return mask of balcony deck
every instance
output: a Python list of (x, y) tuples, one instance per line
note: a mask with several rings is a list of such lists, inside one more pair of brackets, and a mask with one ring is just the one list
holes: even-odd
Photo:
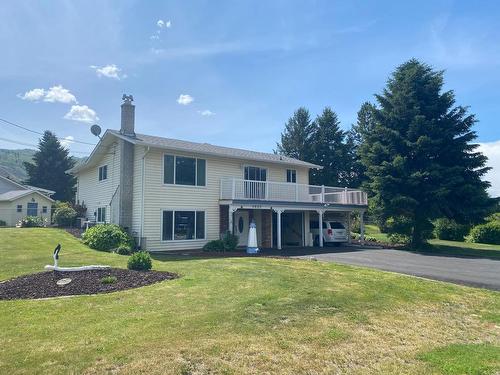
[(352, 189), (336, 187), (311, 185), (281, 182), (247, 180), (230, 178), (225, 178), (220, 180), (220, 200), (227, 200), (266, 201), (282, 202), (329, 204), (356, 206), (368, 206), (367, 197), (366, 193), (358, 189)]

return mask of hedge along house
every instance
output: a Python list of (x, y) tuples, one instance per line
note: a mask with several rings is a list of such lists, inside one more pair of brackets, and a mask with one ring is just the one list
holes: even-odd
[(50, 196), (56, 192), (36, 187), (23, 185), (5, 176), (0, 175), (0, 220), (4, 222), (6, 226), (14, 226), (22, 219), (28, 216), (35, 216), (40, 217), (50, 224), (51, 216), (51, 208), (55, 201)]
[[(86, 161), (70, 170), (77, 178), (76, 202), (86, 205), (88, 219), (101, 223), (115, 223), (124, 227), (134, 236), (141, 247), (150, 251), (163, 251), (201, 248), (208, 241), (220, 238), (220, 234), (229, 230), (239, 236), (240, 245), (246, 245), (250, 221), (256, 220), (259, 247), (305, 246), (312, 245), (309, 235), (311, 219), (320, 222), (326, 217), (342, 221), (349, 227), (350, 213), (354, 211), (364, 212), (367, 208), (367, 196), (361, 190), (309, 185), (309, 170), (320, 166), (284, 156), (140, 134), (135, 133), (135, 108), (132, 97), (124, 95), (121, 107), (121, 127), (119, 131), (108, 129)], [(322, 237), (318, 246), (323, 246)]]

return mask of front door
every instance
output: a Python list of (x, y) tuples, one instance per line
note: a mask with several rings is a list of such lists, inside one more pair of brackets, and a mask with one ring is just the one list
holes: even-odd
[(249, 220), (249, 215), (248, 211), (241, 211), (239, 210), (234, 213), (234, 228), (233, 233), (239, 237), (238, 246), (246, 246), (248, 242)]

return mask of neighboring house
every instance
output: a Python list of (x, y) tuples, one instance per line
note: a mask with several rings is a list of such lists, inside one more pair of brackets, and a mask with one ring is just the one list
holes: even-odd
[(284, 156), (166, 138), (135, 133), (135, 108), (132, 97), (124, 95), (121, 116), (121, 127), (119, 131), (107, 130), (87, 160), (69, 171), (77, 177), (76, 202), (86, 206), (89, 221), (116, 223), (124, 227), (133, 235), (140, 246), (150, 251), (179, 250), (201, 248), (207, 241), (220, 238), (221, 233), (229, 230), (240, 236), (240, 245), (246, 245), (249, 224), (252, 220), (256, 221), (259, 247), (310, 246), (310, 220), (323, 221), (325, 216), (344, 222), (348, 228), (350, 213), (354, 211), (364, 212), (367, 208), (367, 195), (359, 190), (309, 185), (309, 169), (322, 167)]
[(14, 226), (23, 218), (27, 216), (38, 216), (47, 220), (50, 224), (51, 212), (51, 207), (55, 201), (49, 197), (56, 192), (31, 186), (23, 185), (9, 178), (4, 175), (0, 175), (0, 220), (5, 221), (7, 226)]

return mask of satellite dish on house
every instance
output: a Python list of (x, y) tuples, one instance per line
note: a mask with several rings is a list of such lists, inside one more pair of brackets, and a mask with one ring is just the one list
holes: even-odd
[(95, 124), (91, 126), (91, 130), (90, 128), (92, 134), (100, 138), (101, 131), (101, 127), (99, 125)]

